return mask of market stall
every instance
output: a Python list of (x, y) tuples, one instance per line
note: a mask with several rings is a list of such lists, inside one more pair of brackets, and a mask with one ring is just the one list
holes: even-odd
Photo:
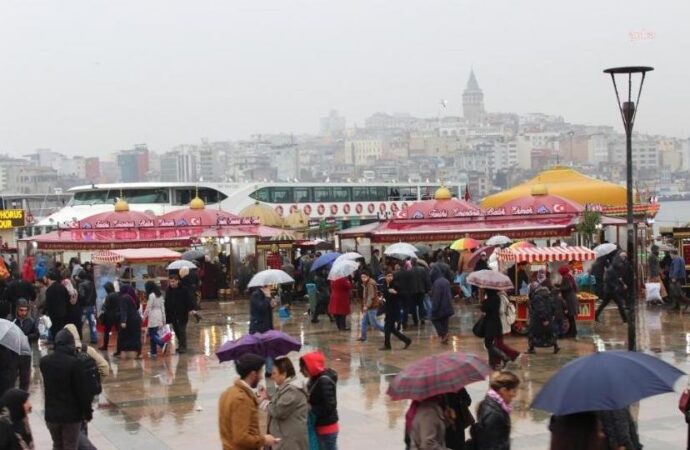
[[(570, 247), (557, 247), (520, 247), (502, 249), (498, 253), (499, 268), (503, 268), (512, 263), (519, 264), (526, 264), (532, 273), (544, 268), (549, 273), (555, 273), (557, 266), (573, 262), (580, 263), (596, 259), (595, 252), (585, 247), (574, 246)], [(592, 321), (595, 317), (596, 303), (597, 297), (593, 294), (585, 292), (578, 292), (579, 309), (576, 321)], [(522, 331), (527, 323), (528, 317), (527, 305), (528, 299), (527, 295), (512, 295), (508, 298), (517, 305), (516, 332)], [(575, 270), (583, 271), (582, 264), (575, 264)]]

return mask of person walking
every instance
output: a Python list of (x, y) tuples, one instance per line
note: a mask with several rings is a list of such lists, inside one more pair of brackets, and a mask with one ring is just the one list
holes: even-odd
[(559, 288), (566, 305), (566, 316), (569, 323), (569, 327), (568, 332), (565, 337), (577, 338), (577, 334), (576, 319), (579, 313), (579, 303), (577, 297), (577, 285), (568, 265), (564, 265), (558, 268), (558, 271), (561, 277)]
[(449, 338), (449, 320), (455, 313), (452, 302), (452, 297), (451, 286), (449, 280), (444, 277), (440, 271), (435, 271), (433, 275), (434, 277), (431, 289), (430, 299), (431, 303), (431, 320), (433, 325), (442, 344), (448, 344)]
[(393, 273), (399, 289), (399, 296), (401, 307), (401, 326), (404, 330), (408, 328), (408, 324), (409, 316), (412, 315), (413, 325), (418, 326), (419, 321), (412, 292), (414, 288), (414, 276), (412, 270), (412, 266), (410, 261), (405, 261), (401, 268)]
[(502, 332), (500, 336), (495, 337), (494, 342), (494, 346), (507, 357), (507, 361), (515, 361), (520, 356), (520, 352), (514, 349), (504, 342), (504, 336), (509, 335), (512, 331), (512, 325), (515, 321), (516, 317), (516, 310), (514, 305), (510, 301), (507, 295), (503, 290), (498, 293), (500, 300), (499, 317), (501, 322)]
[(350, 295), (352, 288), (352, 284), (347, 276), (335, 280), (331, 280), (330, 284), (331, 296), (328, 308), (328, 312), (334, 316), (337, 328), (341, 331), (348, 331), (351, 329), (347, 325), (347, 317), (350, 313)]
[[(98, 349), (107, 352), (110, 338), (110, 334), (113, 329), (117, 331), (119, 322), (120, 294), (114, 290), (115, 288), (112, 282), (106, 282), (103, 287), (106, 293), (106, 297), (103, 304), (100, 316), (104, 328), (102, 346)], [(119, 348), (117, 348), (115, 353), (119, 354), (120, 352)]]
[(271, 398), (265, 389), (261, 390), (259, 396), (260, 408), (268, 413), (268, 433), (280, 439), (279, 443), (272, 447), (272, 450), (309, 450), (307, 420), (309, 408), (307, 398), (307, 394), (302, 383), (298, 382), (294, 366), (287, 356), (282, 356), (275, 359), (272, 375), (272, 379), (277, 387), (275, 394)]
[[(136, 352), (135, 359), (141, 359), (142, 344), (141, 335), (142, 318), (139, 312), (139, 304), (136, 292), (131, 285), (122, 285), (120, 291), (121, 295), (120, 300), (120, 330), (118, 334), (118, 340), (117, 344), (118, 352)], [(114, 356), (121, 356), (117, 352)]]
[(1, 395), (8, 390), (15, 387), (19, 373), (20, 363), (20, 355), (19, 355), (5, 346), (0, 346), (0, 395)]
[(446, 429), (448, 425), (443, 406), (443, 396), (436, 396), (416, 403), (416, 408), (409, 414), (413, 415), (409, 432), (410, 450), (446, 450)]
[(659, 295), (663, 304), (663, 299), (665, 299), (668, 295), (667, 291), (661, 278), (661, 264), (659, 258), (659, 247), (656, 245), (652, 245), (650, 253), (647, 260), (648, 283), (659, 283)]
[(190, 291), (181, 285), (179, 276), (173, 274), (169, 276), (168, 283), (168, 288), (165, 294), (165, 315), (167, 323), (171, 324), (178, 342), (177, 353), (182, 354), (187, 353), (187, 338), (186, 329), (190, 314), (196, 313), (196, 303)]
[(467, 282), (466, 280), (470, 273), (472, 273), (473, 269), (471, 262), (472, 257), (472, 253), (470, 249), (465, 249), (461, 252), (457, 267), (458, 277), (458, 283), (461, 289), (463, 296), (468, 299), (471, 298), (472, 292), (471, 286)]
[[(97, 344), (98, 340), (96, 324), (96, 297), (97, 297), (95, 285), (93, 281), (91, 273), (86, 270), (82, 270), (77, 276), (78, 284), (77, 288), (79, 297), (79, 303), (83, 317), (88, 321), (90, 337), (91, 344)], [(81, 326), (78, 326), (79, 330), (81, 331)]]
[(329, 282), (327, 278), (328, 273), (326, 269), (319, 269), (314, 275), (314, 282), (316, 289), (316, 294), (314, 309), (311, 313), (311, 323), (318, 323), (319, 321), (318, 317), (322, 314), (327, 314), (331, 322), (335, 319), (328, 313), (330, 297), (331, 297), (330, 286)]
[(46, 292), (46, 304), (45, 309), (46, 314), (50, 319), (52, 323), (50, 334), (51, 338), (54, 338), (56, 333), (61, 330), (68, 321), (68, 309), (70, 305), (70, 295), (66, 287), (60, 283), (60, 274), (53, 272), (49, 276), (48, 285)]
[[(271, 287), (267, 285), (256, 289), (252, 293), (250, 299), (250, 317), (249, 334), (260, 333), (264, 333), (273, 329), (273, 309), (278, 304), (272, 297)], [(266, 376), (270, 377), (272, 373), (273, 359), (269, 356), (266, 360)]]
[(613, 300), (616, 304), (624, 324), (628, 321), (624, 304), (624, 299), (626, 287), (624, 282), (622, 261), (613, 261), (605, 271), (604, 280), (604, 296), (595, 313), (595, 320), (600, 322), (599, 317), (608, 304)]
[(149, 319), (147, 324), (150, 346), (150, 356), (156, 358), (158, 346), (160, 347), (163, 354), (167, 348), (167, 343), (163, 342), (159, 337), (159, 330), (166, 324), (165, 309), (165, 301), (159, 286), (152, 280), (145, 282), (145, 292), (148, 300), (144, 314), (144, 320)]
[(379, 305), (380, 304), (378, 290), (376, 282), (372, 277), (369, 271), (363, 270), (360, 276), (363, 290), (362, 307), (361, 334), (358, 341), (367, 341), (367, 331), (369, 324), (373, 328), (385, 333), (384, 326), (378, 322), (377, 317)]
[(445, 438), (446, 447), (451, 450), (470, 450), (466, 445), (465, 429), (471, 426), (475, 421), (470, 409), (472, 399), (464, 387), (457, 392), (453, 393), (448, 393), (443, 395), (443, 404), (445, 407), (445, 413), (447, 424)]
[(5, 300), (10, 303), (10, 310), (12, 315), (16, 310), (19, 299), (24, 299), (32, 306), (37, 297), (37, 294), (33, 283), (20, 279), (14, 279), (7, 284), (4, 293)]
[(407, 349), (411, 344), (412, 340), (399, 331), (397, 326), (400, 321), (400, 312), (401, 310), (399, 298), (398, 287), (395, 281), (394, 276), (392, 271), (388, 270), (384, 279), (384, 285), (382, 289), (382, 294), (385, 301), (384, 341), (384, 345), (380, 350), (384, 351), (391, 350), (390, 334), (394, 335), (405, 344), (404, 349)]
[(273, 447), (281, 441), (270, 434), (261, 434), (259, 427), (258, 402), (254, 391), (258, 386), (263, 377), (262, 371), (264, 364), (264, 358), (254, 354), (245, 354), (236, 359), (235, 366), (239, 377), (234, 384), (222, 393), (219, 402), (219, 424), (220, 436), (223, 450), (262, 450), (267, 447)]
[(337, 440), (339, 429), (337, 406), (337, 373), (332, 369), (325, 367), (325, 355), (319, 351), (314, 351), (303, 355), (300, 359), (300, 371), (304, 376), (310, 378), (307, 384), (308, 400), (314, 421), (314, 428), (320, 450), (337, 450)]
[(25, 390), (13, 388), (3, 394), (0, 398), (0, 449), (7, 450), (27, 450), (35, 448), (33, 437), (29, 423), (28, 415), (32, 410), (32, 405), (29, 399), (29, 393)]
[[(550, 420), (549, 427), (551, 434), (550, 450), (607, 450), (606, 439), (602, 428), (602, 424), (595, 413), (590, 411), (558, 416), (552, 416)], [(626, 449), (626, 447), (615, 446), (609, 448), (612, 450)]]
[[(13, 323), (19, 327), (27, 338), (30, 344), (37, 342), (39, 338), (39, 332), (36, 322), (29, 314), (29, 304), (25, 299), (21, 298), (17, 300), (17, 306), (15, 316)], [(19, 378), (19, 388), (25, 391), (29, 390), (31, 378), (32, 357), (31, 353), (27, 355), (23, 354), (19, 356), (19, 364), (18, 368)]]
[(46, 424), (52, 438), (54, 449), (77, 450), (83, 421), (92, 420), (92, 397), (85, 392), (80, 381), (82, 376), (82, 367), (76, 355), (75, 341), (73, 335), (67, 329), (62, 329), (55, 335), (55, 351), (42, 357), (39, 364), (43, 380), (45, 415)]
[(485, 298), (481, 304), (480, 310), (485, 313), (484, 324), (484, 343), (488, 354), (490, 366), (499, 370), (509, 358), (495, 346), (495, 339), (502, 337), (503, 332), (503, 328), (500, 316), (501, 300), (496, 290), (488, 289), (484, 289)]
[(418, 264), (416, 257), (411, 260), (412, 267), (411, 271), (412, 275), (412, 280), (411, 307), (413, 310), (413, 320), (416, 316), (423, 325), (429, 312), (425, 311), (424, 300), (425, 296), (431, 291), (431, 280), (427, 269)]
[(605, 274), (606, 270), (610, 264), (610, 259), (608, 255), (604, 255), (597, 258), (593, 264), (590, 270), (590, 274), (594, 277), (595, 283), (594, 290), (595, 288), (595, 293), (599, 299), (603, 299), (605, 294)]
[(688, 300), (683, 291), (683, 286), (686, 282), (686, 276), (685, 261), (679, 254), (678, 250), (675, 249), (671, 251), (672, 258), (669, 270), (669, 286), (670, 296), (672, 300), (672, 308), (679, 311), (681, 303), (685, 303), (686, 307), (684, 308), (687, 310), (689, 304)]
[[(557, 341), (557, 337), (554, 331), (555, 310), (550, 287), (550, 281), (542, 271), (539, 271), (537, 275), (537, 285), (531, 286), (528, 298), (529, 324), (528, 333), (528, 354), (536, 354), (535, 347), (546, 347), (553, 346), (553, 350), (554, 354), (560, 351)], [(555, 300), (560, 302), (560, 297)]]
[(511, 425), (510, 414), (512, 410), (511, 403), (516, 396), (520, 380), (514, 373), (507, 371), (497, 371), (492, 374), (489, 381), (489, 389), (484, 400), (479, 405), (477, 413), (476, 423), (473, 428), (473, 434), (474, 450), (509, 450), (511, 445), (510, 441)]
[(95, 363), (102, 381), (109, 376), (110, 370), (110, 365), (96, 349), (82, 342), (74, 325), (75, 324), (68, 324), (63, 328), (70, 332), (74, 339), (75, 348), (77, 353), (80, 352), (86, 353), (89, 357), (93, 359)]
[(628, 450), (641, 450), (643, 447), (640, 442), (637, 427), (628, 407), (616, 410), (598, 411), (596, 415), (600, 422), (608, 445), (608, 449), (615, 450), (623, 449)]

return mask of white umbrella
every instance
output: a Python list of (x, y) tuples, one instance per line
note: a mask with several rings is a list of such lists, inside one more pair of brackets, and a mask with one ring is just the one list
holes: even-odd
[(264, 270), (254, 275), (246, 287), (258, 287), (281, 284), (293, 283), (294, 279), (288, 274), (282, 270), (268, 269), (269, 270)]
[(416, 256), (417, 252), (417, 248), (409, 243), (395, 243), (385, 249), (384, 254), (389, 256), (398, 255), (412, 255), (412, 257)]
[(386, 256), (400, 260), (405, 260), (409, 258), (417, 258), (417, 257), (416, 253), (403, 251), (401, 249), (401, 251), (393, 253), (386, 253)]
[(356, 252), (348, 252), (339, 256), (334, 262), (334, 265), (336, 261), (346, 260), (354, 261), (356, 260), (363, 257), (362, 255)]
[(617, 250), (618, 247), (615, 244), (611, 243), (605, 243), (599, 245), (592, 250), (595, 252), (597, 258), (607, 255)]
[(179, 260), (173, 262), (167, 266), (167, 270), (178, 270), (184, 268), (192, 269), (196, 269), (197, 268), (195, 264), (193, 262), (185, 260)]
[(11, 351), (20, 355), (31, 355), (31, 348), (28, 339), (20, 328), (12, 322), (4, 319), (0, 319), (0, 345), (5, 347)]
[(343, 278), (352, 275), (359, 267), (359, 263), (355, 261), (349, 260), (341, 260), (339, 261), (335, 261), (328, 275), (328, 280), (333, 280)]
[(502, 235), (495, 235), (488, 239), (485, 243), (485, 245), (495, 246), (499, 246), (512, 243), (512, 239), (506, 236)]

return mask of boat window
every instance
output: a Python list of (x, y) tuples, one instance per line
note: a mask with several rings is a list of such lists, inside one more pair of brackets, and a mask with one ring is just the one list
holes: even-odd
[(332, 189), (333, 197), (333, 201), (338, 202), (347, 202), (351, 201), (350, 188), (348, 187), (333, 187)]
[(402, 200), (406, 201), (417, 200), (417, 187), (415, 186), (411, 187), (407, 186), (408, 187), (403, 187), (399, 188), (400, 198)]
[(91, 191), (76, 192), (73, 197), (69, 205), (87, 205), (102, 204), (106, 203), (107, 195), (107, 191), (101, 190), (95, 190)]
[[(228, 197), (221, 192), (217, 191), (216, 189), (203, 187), (204, 188), (198, 188), (198, 196), (203, 200), (205, 204), (213, 204), (218, 203)], [(175, 205), (188, 205), (193, 198), (197, 196), (197, 189), (193, 187), (188, 188), (175, 189)]]
[(401, 199), (401, 195), (399, 189), (394, 187), (390, 187), (392, 188), (388, 188), (388, 200), (391, 201), (398, 201)]
[(387, 198), (387, 188), (384, 186), (380, 186), (378, 187), (370, 187), (369, 190), (370, 200), (375, 201), (385, 201)]
[(352, 190), (352, 201), (366, 201), (370, 200), (370, 194), (369, 192), (370, 188), (365, 187), (353, 187)]
[(327, 187), (314, 187), (313, 190), (313, 202), (331, 202), (332, 200), (331, 188)]
[(261, 188), (256, 191), (253, 192), (248, 196), (256, 200), (264, 202), (268, 202), (270, 201), (269, 192), (269, 188), (265, 187)]
[(271, 203), (292, 203), (292, 188), (286, 187), (272, 187), (271, 190)]
[(311, 202), (310, 189), (305, 187), (294, 187), (293, 190), (293, 201), (296, 203), (307, 203)]

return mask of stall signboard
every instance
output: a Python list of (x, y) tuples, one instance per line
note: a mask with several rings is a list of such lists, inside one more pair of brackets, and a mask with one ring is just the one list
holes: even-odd
[(579, 309), (577, 319), (579, 321), (591, 321), (595, 320), (595, 314), (596, 310), (595, 308), (596, 302), (596, 298), (591, 298), (583, 299), (578, 299), (579, 305)]
[(25, 226), (26, 222), (25, 211), (22, 209), (8, 209), (4, 210), (0, 210), (0, 229), (11, 229), (17, 227), (21, 227)]

